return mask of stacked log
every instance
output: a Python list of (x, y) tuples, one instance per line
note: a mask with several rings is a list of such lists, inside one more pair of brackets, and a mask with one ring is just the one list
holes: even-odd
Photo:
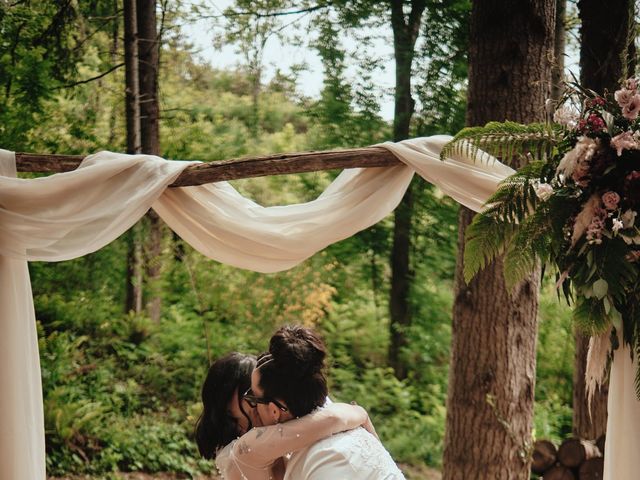
[(604, 465), (603, 458), (605, 437), (604, 436), (595, 441), (573, 438), (563, 441), (558, 450), (553, 443), (547, 440), (537, 440), (534, 445), (531, 471), (545, 480), (601, 480), (603, 476), (603, 469)]

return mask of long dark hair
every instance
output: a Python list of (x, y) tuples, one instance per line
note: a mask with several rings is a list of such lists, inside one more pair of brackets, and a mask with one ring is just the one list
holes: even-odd
[[(195, 428), (195, 436), (200, 454), (205, 458), (210, 459), (215, 458), (217, 450), (226, 445), (236, 438), (239, 433), (237, 422), (228, 413), (228, 405), (237, 389), (238, 395), (238, 401), (241, 402), (242, 395), (251, 385), (251, 375), (257, 361), (254, 356), (233, 352), (215, 361), (210, 367), (202, 388), (202, 400), (204, 408)], [(251, 423), (240, 402), (239, 408)]]
[(271, 338), (268, 353), (259, 356), (257, 367), (260, 373), (260, 385), (264, 392), (264, 396), (284, 400), (291, 414), (297, 417), (304, 416), (325, 403), (328, 392), (325, 370), (326, 347), (317, 333), (305, 327), (294, 325), (287, 325), (279, 329)]

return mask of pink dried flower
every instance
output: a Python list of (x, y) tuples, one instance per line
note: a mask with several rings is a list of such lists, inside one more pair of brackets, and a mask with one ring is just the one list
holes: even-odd
[(636, 92), (633, 90), (626, 89), (622, 89), (614, 92), (614, 97), (619, 106), (622, 108), (626, 107), (631, 101)]
[(616, 210), (618, 206), (620, 199), (620, 195), (613, 191), (608, 191), (602, 195), (602, 201), (606, 209), (610, 211)]
[(593, 194), (584, 204), (582, 209), (575, 218), (571, 234), (571, 245), (574, 246), (591, 224), (592, 220), (595, 218), (601, 218), (600, 198), (597, 194)]
[(635, 120), (640, 112), (640, 94), (634, 94), (628, 104), (622, 108), (622, 112), (623, 116), (629, 120)]
[(636, 90), (638, 85), (638, 83), (636, 79), (632, 77), (628, 79), (627, 79), (625, 83), (625, 88), (631, 90)]
[(625, 131), (616, 136), (612, 138), (610, 143), (612, 148), (616, 150), (618, 156), (621, 156), (622, 150), (629, 149), (634, 149), (638, 147), (638, 145), (631, 131)]
[(601, 243), (602, 231), (604, 230), (605, 226), (604, 220), (599, 217), (594, 217), (587, 228), (586, 237), (587, 240), (596, 243)]
[(589, 169), (590, 165), (589, 161), (583, 158), (583, 159), (578, 160), (571, 176), (575, 183), (580, 186), (584, 188), (589, 184)]
[(599, 146), (599, 139), (593, 139), (586, 136), (582, 136), (578, 140), (574, 148), (565, 154), (565, 155), (558, 165), (557, 172), (563, 174), (567, 177), (573, 177), (575, 171), (581, 165), (579, 174), (575, 178), (579, 179), (588, 173), (589, 164)]

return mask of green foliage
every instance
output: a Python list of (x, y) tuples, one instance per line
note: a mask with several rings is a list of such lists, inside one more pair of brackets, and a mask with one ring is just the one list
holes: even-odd
[(550, 439), (558, 443), (572, 434), (572, 423), (573, 383), (574, 355), (574, 330), (571, 319), (571, 308), (558, 300), (554, 279), (543, 278), (539, 307), (539, 324), (536, 369), (536, 383), (534, 415), (535, 438)]
[(533, 123), (525, 125), (508, 121), (504, 122), (490, 122), (482, 127), (467, 127), (458, 132), (454, 137), (442, 150), (441, 157), (443, 159), (449, 156), (462, 155), (469, 157), (475, 157), (477, 161), (491, 161), (491, 157), (495, 157), (504, 161), (511, 163), (515, 157), (530, 155), (535, 159), (544, 159), (549, 155), (552, 149), (560, 140), (561, 129), (557, 125)]
[(413, 77), (413, 82), (419, 102), (414, 120), (418, 136), (458, 132), (465, 124), (466, 100), (467, 62), (470, 0), (449, 0), (428, 3), (424, 15), (426, 19), (422, 26), (421, 42), (416, 49), (416, 71)]
[(113, 2), (63, 2), (44, 0), (35, 2), (3, 2), (0, 6), (0, 30), (2, 34), (0, 45), (0, 142), (4, 148), (24, 150), (35, 127), (49, 111), (46, 104), (59, 94), (60, 90), (78, 74), (82, 75), (86, 72), (78, 66), (89, 44), (88, 38), (97, 37), (112, 26), (112, 21), (101, 22), (95, 28), (87, 18), (99, 14), (107, 17), (113, 13)]

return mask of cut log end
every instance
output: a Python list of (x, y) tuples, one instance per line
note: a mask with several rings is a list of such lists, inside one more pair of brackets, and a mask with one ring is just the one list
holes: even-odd
[(552, 442), (545, 440), (537, 440), (534, 445), (532, 464), (531, 468), (534, 473), (539, 474), (543, 474), (555, 464), (557, 460), (557, 450), (555, 446)]
[(560, 465), (556, 465), (550, 469), (543, 475), (542, 480), (576, 480), (574, 473), (568, 468), (564, 466)]
[(587, 460), (580, 466), (579, 471), (579, 480), (603, 480), (604, 461), (603, 457), (596, 457)]
[(600, 452), (597, 446), (592, 442), (575, 438), (571, 438), (564, 441), (561, 445), (558, 451), (558, 459), (561, 464), (569, 468), (576, 468), (582, 464), (585, 461), (592, 458), (601, 456)]

